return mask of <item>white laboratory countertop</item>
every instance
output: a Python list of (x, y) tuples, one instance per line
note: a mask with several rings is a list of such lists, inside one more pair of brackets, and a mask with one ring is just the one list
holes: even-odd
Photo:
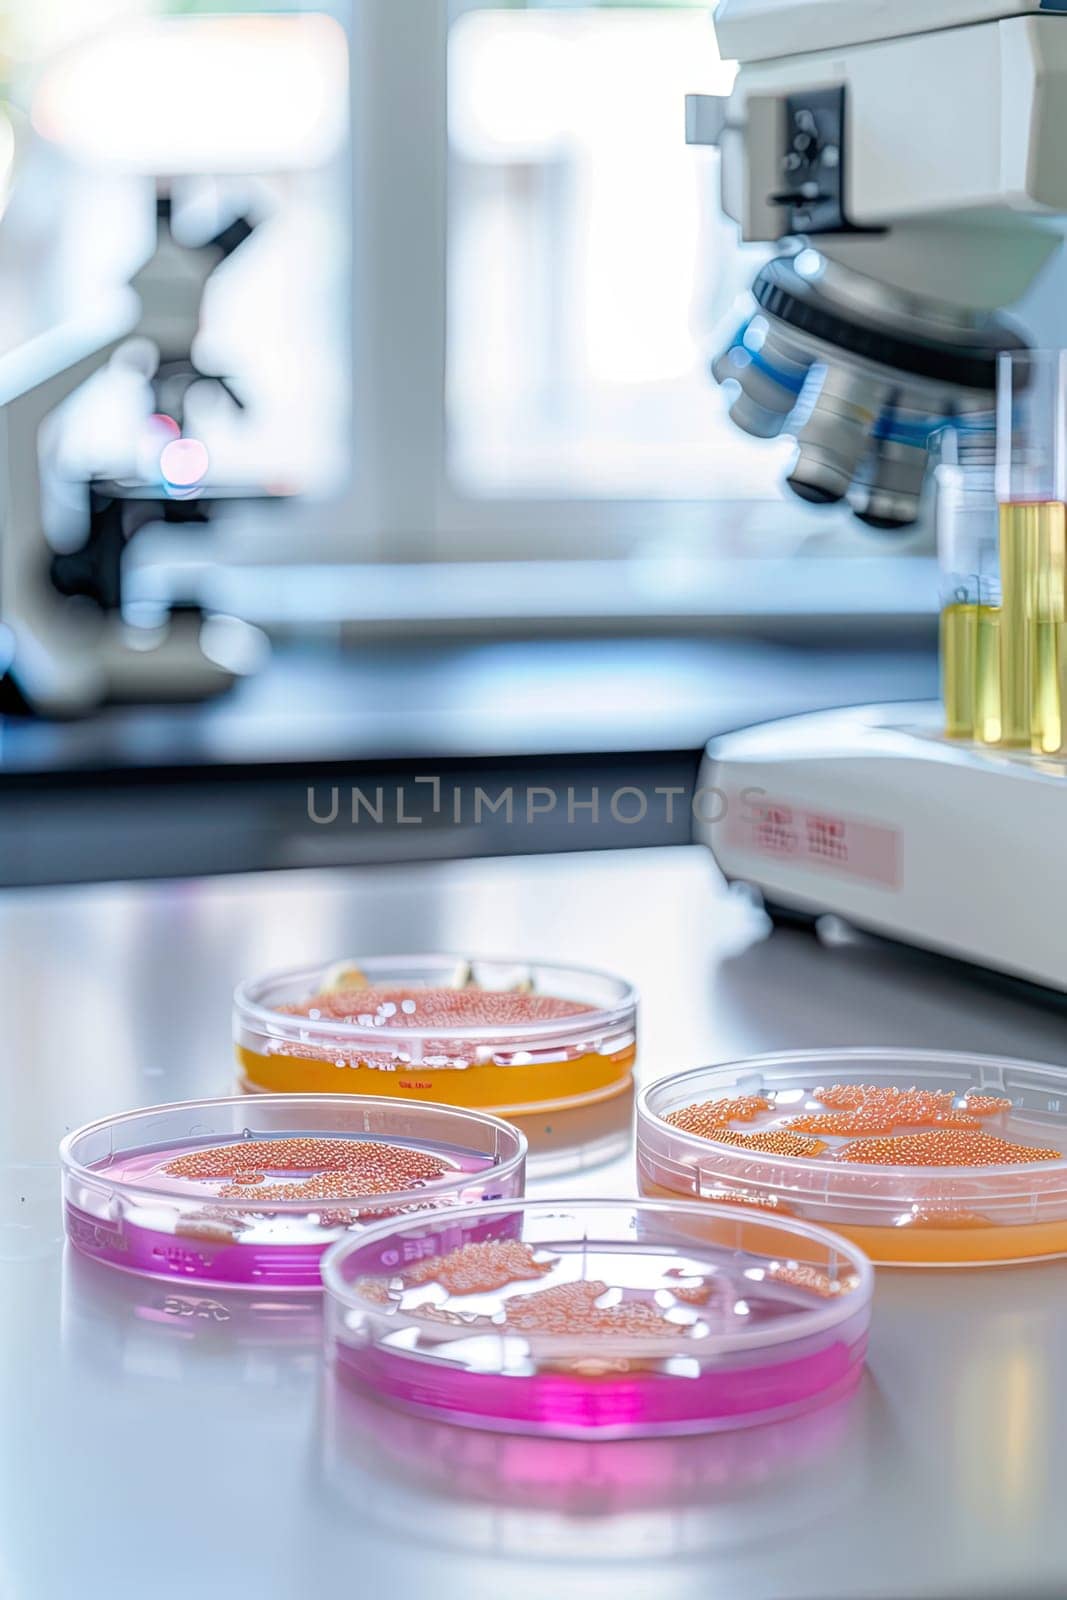
[[(628, 975), (642, 990), (641, 1077), (778, 1046), (892, 1044), (1008, 1052), (1067, 1062), (1062, 1016), (906, 954), (871, 946), (824, 947), (804, 934), (778, 931), (723, 888), (702, 851), (681, 849), (15, 892), (0, 896), (0, 1013), (4, 1020), (0, 1153), (0, 1595), (5, 1599), (297, 1600), (328, 1594), (542, 1598), (824, 1600), (839, 1597), (1062, 1595), (1067, 1571), (1067, 1360), (1067, 1262), (973, 1272), (880, 1272), (868, 1373), (854, 1398), (804, 1424), (673, 1443), (527, 1446), (341, 1405), (322, 1379), (315, 1311), (252, 1315), (232, 1298), (184, 1296), (68, 1257), (60, 1237), (55, 1144), (69, 1126), (139, 1104), (230, 1091), (229, 994), (239, 976), (342, 952), (433, 948), (583, 961)], [(603, 1164), (549, 1177), (532, 1163), (531, 1192), (625, 1193), (634, 1186), (630, 1149)]]

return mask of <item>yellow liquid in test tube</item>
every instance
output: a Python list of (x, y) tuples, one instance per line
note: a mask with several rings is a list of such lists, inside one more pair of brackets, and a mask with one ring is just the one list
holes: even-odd
[(999, 648), (1002, 743), (1043, 753), (1059, 752), (1064, 742), (1064, 718), (1067, 665), (1063, 659), (1067, 614), (1067, 509), (1060, 501), (1001, 505), (1000, 515), (1000, 549), (1002, 600)]
[(1063, 749), (1066, 707), (1063, 696), (1063, 666), (1062, 655), (1067, 598), (1067, 510), (1062, 503), (1047, 507), (1050, 514), (1039, 526), (1035, 588), (1035, 630), (1032, 699), (1031, 748), (1038, 753), (1055, 753)]
[(987, 743), (998, 743), (1001, 738), (1000, 673), (1000, 639), (1001, 607), (965, 602), (955, 602), (943, 607), (941, 614), (940, 653), (946, 732), (949, 737), (975, 739)]

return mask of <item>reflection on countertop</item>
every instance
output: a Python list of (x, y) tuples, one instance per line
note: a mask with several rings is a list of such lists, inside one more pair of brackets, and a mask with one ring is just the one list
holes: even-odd
[(530, 1182), (551, 1177), (565, 1184), (567, 1179), (593, 1172), (625, 1155), (629, 1148), (633, 1122), (634, 1090), (632, 1080), (622, 1091), (590, 1104), (510, 1116), (509, 1120), (524, 1132), (528, 1140), (527, 1177)]
[[(504, 1558), (623, 1562), (645, 1553), (653, 1541), (665, 1558), (712, 1547), (735, 1548), (761, 1536), (768, 1494), (774, 1499), (774, 1518), (783, 1533), (816, 1520), (840, 1518), (848, 1501), (863, 1490), (864, 1397), (857, 1393), (793, 1419), (715, 1434), (598, 1442), (487, 1432), (409, 1414), (364, 1394), (328, 1371), (319, 1398), (323, 1477), (327, 1486), (348, 1511), (384, 1528), (417, 1530), (418, 1543), (441, 1551), (490, 1551)], [(763, 1510), (755, 1519), (747, 1495), (758, 1487)]]

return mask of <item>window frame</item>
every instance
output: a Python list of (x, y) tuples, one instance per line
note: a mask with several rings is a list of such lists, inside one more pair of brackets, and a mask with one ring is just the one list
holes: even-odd
[(451, 26), (464, 13), (493, 8), (490, 0), (355, 0), (352, 22), (352, 71), (354, 394), (356, 465), (350, 523), (362, 531), (361, 545), (373, 559), (463, 561), (626, 557), (648, 539), (698, 547), (717, 526), (758, 522), (764, 534), (777, 517), (792, 541), (805, 514), (771, 500), (640, 498), (556, 495), (477, 496), (465, 492), (449, 479), (446, 401), (449, 156), (448, 133), (448, 39)]

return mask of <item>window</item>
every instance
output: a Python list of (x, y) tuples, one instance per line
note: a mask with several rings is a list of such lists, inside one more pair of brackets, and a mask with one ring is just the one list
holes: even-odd
[(761, 256), (736, 244), (735, 229), (718, 213), (716, 155), (685, 147), (682, 110), (687, 89), (728, 93), (734, 69), (719, 61), (707, 10), (644, 7), (572, 10), (477, 9), (460, 13), (449, 34), (448, 416), (450, 473), (458, 489), (475, 495), (566, 494), (620, 498), (763, 497), (774, 468), (769, 452), (747, 442), (727, 423), (706, 366), (715, 328), (755, 270)]
[[(175, 237), (200, 243), (244, 213), (256, 224), (254, 235), (213, 273), (204, 292), (196, 356), (202, 369), (224, 375), (248, 408), (243, 413), (213, 384), (189, 391), (190, 429), (208, 441), (213, 482), (324, 491), (345, 469), (349, 445), (347, 354), (343, 339), (348, 243), (346, 145), (349, 110), (346, 38), (340, 22), (319, 8), (287, 13), (223, 0), (204, 15), (187, 0), (127, 0), (127, 4), (24, 8), (12, 38), (13, 184), (0, 235), (0, 350), (20, 342), (40, 329), (90, 316), (152, 253), (157, 192), (173, 198)], [(90, 471), (117, 468), (129, 450), (130, 414), (119, 400), (109, 408), (100, 400), (66, 463)], [(0, 205), (4, 186), (5, 120), (0, 117)]]
[(823, 552), (857, 539), (843, 514), (811, 513), (780, 487), (792, 449), (790, 440), (756, 441), (736, 430), (708, 367), (767, 249), (739, 244), (735, 226), (718, 208), (718, 152), (685, 146), (683, 101), (687, 92), (729, 93), (736, 68), (719, 58), (708, 5), (700, 4), (506, 5), (460, 0), (453, 4), (447, 42), (448, 133), (445, 481), (437, 552), (575, 554), (575, 537), (590, 554), (785, 554), (812, 539)]
[[(320, 491), (268, 521), (256, 507), (218, 522), (208, 551), (182, 528), (148, 529), (127, 556), (152, 598), (179, 591), (219, 582), (238, 611), (256, 563), (288, 566), (294, 580), (265, 586), (303, 615), (446, 616), (482, 583), (484, 616), (620, 614), (744, 608), (761, 583), (776, 609), (795, 609), (798, 584), (728, 571), (730, 559), (883, 551), (855, 531), (846, 514), (813, 511), (781, 489), (789, 441), (752, 441), (731, 424), (707, 363), (762, 257), (719, 212), (717, 153), (684, 145), (685, 92), (727, 92), (735, 69), (718, 58), (708, 3), (526, 4), (495, 0), (316, 0), (287, 12), (279, 0), (103, 0), (102, 6), (27, 8), (15, 51), (15, 182), (0, 233), (0, 347), (13, 342), (15, 322), (38, 328), (69, 316), (95, 294), (126, 280), (150, 248), (151, 182), (163, 170), (191, 172), (190, 198), (223, 209), (238, 192), (262, 201), (269, 220), (208, 288), (204, 355), (255, 398), (254, 458), (243, 469)], [(213, 460), (235, 461), (242, 429), (215, 395)], [(541, 562), (535, 592), (497, 565)], [(575, 591), (562, 600), (554, 562), (567, 560)], [(0, 119), (0, 205), (8, 144)], [(302, 587), (296, 568), (328, 567)], [(603, 560), (624, 558), (605, 587)], [(403, 564), (426, 562), (422, 585)]]

